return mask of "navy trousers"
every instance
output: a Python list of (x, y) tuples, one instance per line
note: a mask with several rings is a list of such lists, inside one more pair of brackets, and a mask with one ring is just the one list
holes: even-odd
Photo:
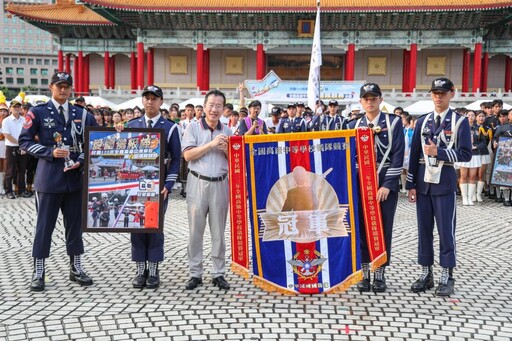
[(48, 258), (50, 254), (50, 250), (52, 234), (54, 230), (59, 211), (62, 210), (65, 233), (66, 247), (68, 256), (80, 255), (84, 253), (84, 247), (82, 238), (81, 223), (81, 201), (82, 203), (81, 190), (67, 193), (48, 193), (36, 192), (35, 199), (36, 199), (37, 219), (32, 256), (35, 258)]
[(442, 267), (451, 268), (456, 267), (456, 249), (455, 238), (456, 216), (456, 192), (444, 195), (424, 195), (417, 193), (417, 207), (418, 229), (418, 263), (423, 266), (431, 266), (434, 262), (434, 248), (433, 244), (434, 238), (433, 234), (434, 228), (434, 218), (438, 229), (440, 255), (439, 262)]
[[(139, 262), (143, 262), (147, 261), (154, 262), (160, 262), (164, 260), (164, 233), (131, 233), (132, 257), (132, 261)], [(168, 202), (168, 198), (164, 202), (164, 212), (166, 211)]]

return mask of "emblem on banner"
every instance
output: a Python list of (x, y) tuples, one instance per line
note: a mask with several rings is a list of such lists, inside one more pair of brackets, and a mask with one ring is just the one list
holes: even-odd
[(305, 249), (303, 253), (298, 252), (292, 257), (294, 258), (287, 261), (291, 266), (292, 264), (293, 272), (300, 277), (306, 279), (310, 279), (315, 278), (322, 269), (323, 263), (328, 259), (323, 257), (319, 251), (315, 250), (312, 253), (309, 249)]
[(236, 143), (233, 145), (233, 149), (236, 151), (238, 151), (241, 147), (242, 146), (238, 143)]

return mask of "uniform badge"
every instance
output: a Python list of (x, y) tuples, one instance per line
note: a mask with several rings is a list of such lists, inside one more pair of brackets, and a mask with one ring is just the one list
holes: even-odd
[(25, 129), (29, 129), (32, 125), (33, 124), (31, 116), (33, 116), (33, 115), (29, 115), (32, 113), (27, 113), (29, 114), (25, 115), (25, 119), (23, 124), (23, 128)]
[(56, 126), (56, 124), (53, 118), (47, 117), (48, 118), (44, 118), (43, 126), (47, 128), (52, 128)]

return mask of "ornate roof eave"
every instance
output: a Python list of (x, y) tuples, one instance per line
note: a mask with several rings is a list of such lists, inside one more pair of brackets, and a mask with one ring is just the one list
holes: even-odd
[[(81, 0), (94, 10), (101, 8), (124, 11), (139, 12), (163, 12), (186, 13), (252, 13), (256, 12), (261, 13), (315, 13), (317, 9), (315, 6), (294, 6), (292, 3), (285, 6), (279, 4), (254, 6), (254, 1), (247, 1), (247, 5), (239, 2), (228, 6), (224, 0), (208, 1), (213, 5), (196, 5), (190, 4), (176, 5), (175, 1), (173, 5), (159, 5), (157, 0), (151, 4), (147, 4), (143, 1), (117, 0)], [(402, 6), (391, 5), (371, 6), (321, 6), (322, 13), (370, 13), (393, 12), (447, 12), (470, 11), (489, 11), (510, 8), (512, 8), (512, 4), (510, 1), (498, 0), (493, 2), (477, 1), (458, 4), (448, 5), (444, 2), (438, 1), (438, 3), (426, 6), (423, 0), (419, 6), (412, 3)]]
[(36, 23), (77, 26), (115, 26), (115, 24), (83, 5), (77, 5), (72, 1), (61, 0), (54, 4), (16, 4), (10, 3), (5, 7), (5, 11), (12, 15), (19, 17), (39, 27)]

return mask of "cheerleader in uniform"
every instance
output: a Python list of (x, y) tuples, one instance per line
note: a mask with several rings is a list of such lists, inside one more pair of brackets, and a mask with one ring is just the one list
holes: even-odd
[(479, 112), (476, 118), (476, 124), (478, 132), (475, 143), (479, 152), (481, 160), (481, 165), (478, 169), (478, 178), (475, 197), (471, 199), (474, 201), (482, 202), (482, 192), (486, 184), (486, 177), (488, 165), (491, 163), (491, 159), (489, 151), (489, 143), (492, 138), (492, 129), (485, 129), (484, 124), (485, 117), (485, 113), (483, 112)]
[(474, 192), (476, 191), (476, 182), (478, 171), (481, 165), (481, 160), (480, 153), (476, 144), (474, 143), (478, 143), (478, 128), (475, 121), (476, 117), (474, 111), (469, 111), (466, 113), (471, 129), (472, 155), (471, 161), (456, 163), (460, 170), (460, 187), (463, 205), (466, 206), (470, 206), (474, 205), (472, 197)]

